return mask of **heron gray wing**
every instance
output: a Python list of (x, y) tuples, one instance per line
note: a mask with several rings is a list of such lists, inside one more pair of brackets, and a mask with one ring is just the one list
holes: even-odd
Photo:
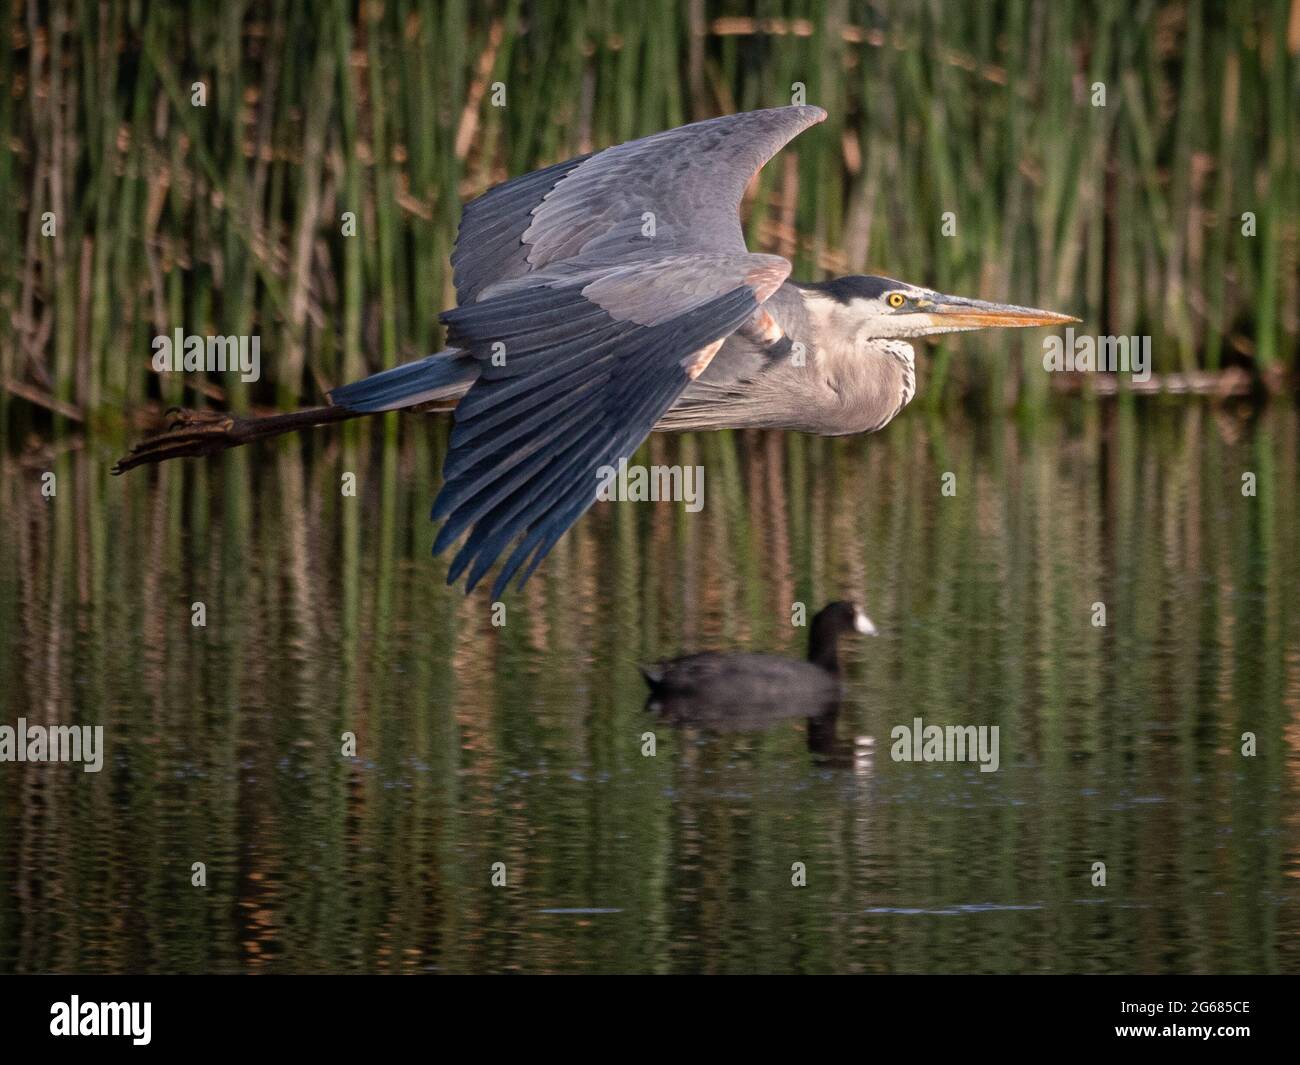
[(468, 530), (469, 535), (449, 568), (449, 584), (467, 570), (467, 591), (516, 540), (491, 593), (497, 596), (524, 563), (520, 586), (560, 537), (596, 499), (600, 470), (629, 458), (689, 382), (701, 373), (723, 339), (752, 317), (788, 274), (791, 265), (779, 256), (676, 256), (583, 275), (539, 276), (533, 284), (444, 313), (450, 343), (477, 359), (481, 374), (457, 407), (442, 489), (433, 507), (433, 519), (446, 518), (433, 547), (436, 554)]
[(738, 210), (748, 182), (775, 153), (798, 133), (827, 117), (821, 107), (790, 106), (721, 117), (669, 130), (552, 166), (497, 186), (465, 206), (452, 261), (458, 300), (461, 306), (492, 295), (490, 287), (571, 261), (622, 262), (695, 252), (743, 255), (746, 251)]

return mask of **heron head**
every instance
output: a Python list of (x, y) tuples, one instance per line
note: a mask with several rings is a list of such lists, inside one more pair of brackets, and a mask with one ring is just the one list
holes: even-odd
[(1002, 327), (1019, 328), (1078, 322), (1078, 318), (1045, 310), (949, 295), (885, 277), (850, 275), (812, 286), (821, 294), (840, 304), (841, 318), (849, 321), (861, 339), (913, 338), (953, 332)]

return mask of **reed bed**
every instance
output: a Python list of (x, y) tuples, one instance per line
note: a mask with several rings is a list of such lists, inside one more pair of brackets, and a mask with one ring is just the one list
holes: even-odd
[[(130, 412), (164, 403), (290, 406), (318, 400), (332, 384), (439, 348), (438, 312), (453, 302), (448, 261), (462, 202), (497, 182), (545, 163), (716, 113), (789, 103), (799, 88), (831, 115), (763, 173), (745, 210), (751, 246), (792, 256), (798, 278), (860, 270), (1075, 312), (1091, 333), (1151, 335), (1157, 373), (1245, 369), (1255, 380), (1283, 383), (1296, 371), (1300, 305), (1300, 0), (1010, 0), (1000, 4), (792, 0), (752, 6), (659, 0), (533, 3), (414, 0), (163, 4), (124, 0), (10, 1), (3, 16), (10, 47), (0, 51), (0, 216), (0, 432), (78, 420), (119, 427)], [(1037, 339), (1000, 338), (957, 360), (942, 346), (926, 364), (925, 402), (1044, 405), (1049, 393)], [(262, 380), (154, 374), (150, 341), (179, 327), (192, 334), (260, 335)], [(344, 236), (344, 212), (355, 215), (355, 236)]]

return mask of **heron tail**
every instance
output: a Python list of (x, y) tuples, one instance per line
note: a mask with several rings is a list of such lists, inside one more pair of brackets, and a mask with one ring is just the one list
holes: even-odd
[(330, 404), (361, 413), (372, 413), (409, 408), (427, 403), (458, 398), (464, 394), (478, 376), (478, 366), (474, 359), (457, 349), (450, 348), (419, 360), (397, 366), (332, 390), (329, 394)]

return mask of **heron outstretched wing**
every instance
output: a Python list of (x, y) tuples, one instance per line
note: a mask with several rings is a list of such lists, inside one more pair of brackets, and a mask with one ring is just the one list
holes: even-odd
[(499, 185), (465, 206), (451, 260), (459, 305), (479, 300), (490, 287), (576, 259), (605, 259), (695, 252), (744, 254), (746, 250), (738, 212), (747, 183), (777, 151), (802, 131), (825, 119), (826, 112), (815, 106), (790, 106), (720, 117), (669, 130), (551, 166)]
[(826, 116), (818, 107), (790, 107), (721, 118), (676, 129), (531, 174), (490, 191), (466, 207), (453, 262), (460, 307), (443, 315), (450, 344), (477, 360), (480, 375), (459, 404), (434, 519), (446, 518), (433, 548), (437, 553), (468, 530), (469, 535), (449, 569), (449, 583), (468, 570), (467, 589), (517, 540), (492, 589), (495, 597), (524, 564), (521, 585), (560, 537), (596, 499), (600, 470), (631, 456), (666, 410), (704, 368), (725, 338), (753, 317), (791, 271), (786, 259), (747, 252), (737, 211), (748, 179), (791, 137)]
[(595, 501), (601, 470), (629, 457), (688, 384), (703, 369), (722, 340), (755, 314), (765, 297), (789, 275), (790, 263), (774, 255), (681, 257), (641, 262), (596, 275), (525, 287), (446, 313), (450, 341), (479, 360), (480, 377), (458, 405), (441, 489), (432, 517), (446, 519), (433, 548), (438, 553), (469, 528), (470, 534), (451, 565), (447, 580), (454, 581), (468, 568), (470, 589), (511, 543), (522, 536), (493, 585), (497, 596), (521, 565), (532, 558), (521, 584), (564, 532)]

